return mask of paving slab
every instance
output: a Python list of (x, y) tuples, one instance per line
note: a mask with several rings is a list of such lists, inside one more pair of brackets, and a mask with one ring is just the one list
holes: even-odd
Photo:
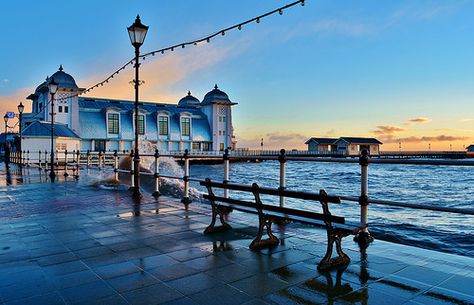
[[(30, 170), (30, 178), (19, 181), (20, 170), (10, 177), (15, 184), (0, 186), (0, 304), (249, 304), (474, 304), (474, 259), (471, 255), (461, 256), (376, 240), (367, 249), (362, 249), (348, 237), (344, 240), (343, 247), (352, 260), (348, 268), (319, 273), (315, 267), (326, 251), (326, 233), (322, 229), (293, 223), (273, 231), (282, 241), (277, 247), (257, 252), (249, 251), (248, 246), (256, 233), (256, 217), (233, 211), (229, 219), (234, 229), (228, 232), (208, 235), (201, 233), (210, 220), (209, 206), (195, 201), (186, 210), (178, 198), (162, 197), (157, 199), (145, 193), (139, 204), (128, 191), (103, 189), (99, 186), (61, 177), (54, 184), (34, 170)], [(0, 180), (6, 177), (0, 169)]]

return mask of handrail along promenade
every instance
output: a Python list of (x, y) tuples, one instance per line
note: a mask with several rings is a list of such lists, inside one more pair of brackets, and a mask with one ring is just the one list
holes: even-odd
[[(142, 154), (143, 157), (154, 158), (154, 171), (139, 170), (140, 175), (154, 177), (154, 196), (160, 196), (160, 178), (174, 179), (184, 181), (184, 195), (181, 201), (185, 204), (191, 203), (190, 192), (190, 182), (203, 182), (204, 180), (191, 177), (190, 161), (218, 161), (224, 163), (224, 176), (223, 183), (230, 183), (230, 161), (278, 161), (280, 166), (279, 181), (279, 190), (286, 190), (286, 168), (287, 162), (322, 162), (345, 163), (358, 163), (361, 168), (360, 193), (358, 197), (354, 196), (338, 196), (341, 200), (360, 204), (360, 222), (363, 226), (369, 224), (368, 212), (369, 206), (373, 204), (378, 205), (469, 215), (474, 215), (474, 209), (468, 209), (437, 206), (426, 204), (417, 204), (369, 198), (368, 189), (368, 169), (370, 164), (397, 164), (461, 166), (474, 166), (474, 162), (467, 160), (415, 159), (395, 158), (371, 158), (364, 149), (358, 158), (343, 157), (333, 152), (325, 152), (314, 154), (298, 151), (286, 151), (282, 149), (277, 154), (273, 151), (211, 151), (207, 152), (195, 151), (177, 151), (161, 152), (157, 150), (152, 154)], [(82, 167), (95, 167), (102, 169), (108, 166), (113, 168), (114, 176), (118, 181), (118, 173), (130, 174), (131, 185), (133, 188), (133, 176), (136, 172), (131, 161), (130, 169), (119, 169), (119, 158), (132, 156), (134, 151), (119, 151), (99, 152), (73, 150), (75, 151), (57, 151), (55, 155), (56, 169), (64, 171), (64, 175), (68, 176), (68, 171), (72, 170), (74, 176), (78, 177)], [(11, 162), (23, 166), (36, 166), (41, 170), (49, 171), (48, 156), (49, 151), (40, 151), (35, 152), (25, 151), (11, 153)], [(165, 157), (172, 158), (182, 161), (184, 168), (184, 176), (163, 175), (159, 170), (160, 159)], [(362, 234), (355, 237), (367, 243), (371, 238), (369, 233), (366, 229)], [(281, 195), (279, 204), (282, 208), (285, 204), (285, 197)], [(226, 189), (223, 196), (228, 199), (229, 195)]]

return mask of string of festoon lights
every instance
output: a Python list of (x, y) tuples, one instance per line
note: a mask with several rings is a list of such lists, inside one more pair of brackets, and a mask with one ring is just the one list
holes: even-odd
[[(247, 20), (233, 25), (217, 31), (213, 33), (195, 40), (179, 43), (171, 46), (148, 52), (139, 56), (143, 60), (150, 56), (154, 56), (157, 54), (164, 54), (167, 52), (172, 52), (176, 49), (182, 49), (188, 46), (196, 46), (201, 43), (210, 43), (215, 38), (225, 36), (226, 33), (233, 30), (242, 30), (243, 27), (254, 22), (258, 24), (266, 17), (276, 14), (283, 15), (284, 10), (297, 5), (305, 6), (305, 0), (299, 0), (275, 9), (266, 13)], [(73, 97), (88, 93), (96, 88), (102, 87), (118, 75), (129, 66), (133, 66), (134, 59), (131, 59), (115, 71), (102, 81), (99, 82), (77, 94), (70, 95), (63, 97), (53, 99), (56, 101), (66, 100)], [(44, 109), (52, 101), (50, 101), (44, 105)]]

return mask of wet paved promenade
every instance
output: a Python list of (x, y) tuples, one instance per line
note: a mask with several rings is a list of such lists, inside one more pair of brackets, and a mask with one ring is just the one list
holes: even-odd
[(316, 265), (325, 252), (325, 231), (317, 228), (305, 227), (293, 224), (274, 230), (284, 243), (271, 251), (253, 252), (247, 248), (257, 229), (249, 223), (256, 223), (256, 218), (234, 212), (229, 219), (235, 230), (230, 232), (206, 236), (201, 233), (210, 221), (209, 210), (199, 204), (191, 204), (187, 212), (177, 199), (161, 197), (158, 201), (146, 194), (139, 206), (133, 202), (128, 191), (106, 190), (71, 180), (50, 184), (34, 170), (29, 177), (10, 176), (8, 182), (3, 170), (0, 177), (0, 304), (221, 304), (474, 304), (474, 258), (450, 255), (376, 240), (365, 252), (348, 238), (343, 245), (353, 261), (346, 270), (321, 273), (316, 270)]

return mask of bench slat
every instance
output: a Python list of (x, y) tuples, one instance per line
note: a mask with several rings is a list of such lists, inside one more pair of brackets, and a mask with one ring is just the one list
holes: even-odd
[[(335, 196), (322, 196), (318, 194), (305, 192), (292, 191), (275, 189), (263, 187), (258, 187), (258, 193), (267, 195), (271, 195), (282, 196), (290, 198), (304, 199), (305, 200), (326, 201), (330, 203), (341, 203), (340, 198)], [(245, 185), (229, 183), (214, 182), (210, 181), (210, 186), (224, 189), (240, 191), (251, 192), (256, 191), (253, 187)], [(200, 181), (200, 185), (205, 186), (209, 184), (204, 181)]]
[[(261, 206), (262, 210), (277, 213), (280, 215), (274, 215), (279, 217), (291, 219), (299, 221), (303, 221), (303, 219), (293, 219), (292, 216), (309, 219), (313, 219), (325, 221), (326, 220), (330, 221), (334, 223), (344, 224), (346, 220), (342, 217), (313, 212), (305, 211), (289, 208), (276, 206), (272, 205), (262, 204)], [(257, 206), (255, 203), (235, 199), (216, 196), (213, 197), (204, 193), (203, 198), (210, 200), (243, 206), (248, 208), (255, 209), (255, 214)], [(247, 208), (243, 211), (248, 212)]]

